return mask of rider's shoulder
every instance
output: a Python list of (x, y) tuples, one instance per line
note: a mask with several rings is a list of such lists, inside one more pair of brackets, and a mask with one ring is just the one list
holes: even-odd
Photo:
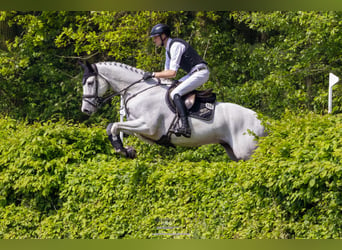
[(170, 39), (170, 43), (171, 45), (175, 44), (180, 45), (180, 44), (185, 45), (188, 43), (184, 40), (180, 38), (168, 38)]
[(169, 46), (170, 50), (171, 48), (173, 49), (177, 47), (185, 47), (185, 48), (187, 47), (187, 43), (183, 40), (179, 38), (172, 38), (170, 41)]

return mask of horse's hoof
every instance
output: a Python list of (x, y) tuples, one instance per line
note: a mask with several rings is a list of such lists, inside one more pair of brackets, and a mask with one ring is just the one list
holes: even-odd
[(129, 158), (133, 159), (137, 157), (137, 155), (136, 150), (132, 147), (127, 147), (126, 150), (126, 156)]
[(125, 157), (128, 157), (127, 150), (125, 149), (117, 149), (116, 152), (118, 154)]

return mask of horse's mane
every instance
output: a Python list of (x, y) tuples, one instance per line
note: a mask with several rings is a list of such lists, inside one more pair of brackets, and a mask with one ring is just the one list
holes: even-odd
[[(100, 65), (109, 66), (114, 66), (122, 68), (127, 70), (128, 71), (138, 74), (143, 75), (146, 71), (137, 68), (123, 63), (112, 61), (107, 61), (105, 62), (100, 62), (96, 64)], [(171, 85), (173, 81), (169, 79), (162, 79), (162, 83), (164, 84)]]
[(109, 62), (100, 62), (97, 64), (101, 65), (110, 66), (115, 66), (120, 67), (129, 71), (142, 75), (146, 72), (145, 71), (126, 64), (113, 61)]

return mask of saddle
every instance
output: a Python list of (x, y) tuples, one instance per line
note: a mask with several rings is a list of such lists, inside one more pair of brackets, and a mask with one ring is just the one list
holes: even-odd
[[(195, 90), (183, 96), (182, 98), (188, 111), (188, 116), (195, 118), (208, 121), (212, 119), (214, 115), (216, 98), (216, 94), (212, 92), (212, 89), (208, 89), (204, 90)], [(172, 112), (176, 113), (176, 108), (170, 95), (173, 90), (181, 83), (177, 81), (171, 85), (166, 94), (166, 102)]]
[[(203, 120), (208, 121), (212, 120), (214, 115), (216, 98), (216, 94), (212, 92), (212, 89), (202, 90), (204, 91), (195, 90), (182, 97), (188, 112), (188, 115), (191, 117)], [(166, 135), (164, 135), (158, 140), (154, 142), (158, 144), (169, 147), (176, 147), (170, 142), (170, 138), (173, 130), (178, 126), (179, 118), (177, 114), (176, 108), (170, 95), (173, 90), (181, 83), (176, 80), (170, 87), (167, 92), (165, 98), (168, 106), (172, 112), (176, 114), (174, 119)]]

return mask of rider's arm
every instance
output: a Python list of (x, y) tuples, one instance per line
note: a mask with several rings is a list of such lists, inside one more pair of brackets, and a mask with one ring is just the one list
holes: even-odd
[(165, 68), (163, 71), (159, 72), (154, 72), (154, 77), (161, 78), (175, 78), (177, 74), (177, 70), (178, 70), (181, 58), (185, 50), (185, 46), (181, 43), (177, 42), (174, 42), (170, 49), (171, 58), (168, 58), (168, 54), (166, 51), (166, 59)]
[(154, 77), (161, 78), (172, 78), (176, 77), (177, 71), (169, 69), (170, 70), (166, 70), (159, 72), (154, 72)]

